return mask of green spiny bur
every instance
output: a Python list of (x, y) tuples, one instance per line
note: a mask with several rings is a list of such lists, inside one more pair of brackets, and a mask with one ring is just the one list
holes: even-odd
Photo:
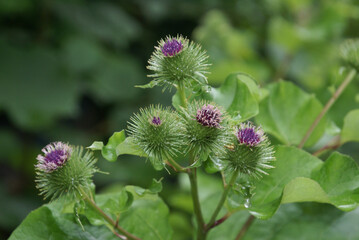
[(253, 126), (250, 122), (246, 124), (242, 124), (236, 128), (234, 134), (232, 134), (232, 144), (227, 147), (223, 160), (228, 161), (228, 169), (231, 171), (238, 169), (241, 174), (249, 175), (249, 177), (260, 178), (263, 174), (267, 174), (265, 170), (272, 168), (271, 162), (275, 159), (273, 155), (274, 155), (273, 147), (270, 146), (270, 142), (267, 137), (262, 130), (258, 127)]
[(164, 86), (165, 89), (179, 86), (186, 87), (190, 87), (193, 85), (202, 85), (207, 84), (207, 79), (205, 76), (209, 65), (207, 62), (208, 57), (200, 45), (196, 44), (181, 36), (174, 37), (168, 36), (166, 38), (159, 41), (159, 46), (155, 47), (155, 50), (148, 62), (150, 64), (147, 68), (154, 73), (148, 76), (154, 79), (151, 83), (141, 87), (152, 87), (156, 85)]
[(57, 169), (50, 172), (47, 172), (37, 166), (36, 171), (36, 179), (37, 187), (40, 191), (40, 195), (43, 195), (45, 199), (50, 198), (53, 200), (60, 197), (64, 196), (71, 201), (80, 197), (80, 189), (88, 193), (92, 192), (91, 191), (91, 186), (93, 183), (92, 178), (94, 173), (99, 171), (95, 166), (97, 159), (93, 157), (92, 152), (88, 151), (84, 152), (82, 147), (74, 147), (71, 154), (69, 158), (62, 166)]
[(345, 41), (344, 41), (340, 47), (340, 53), (343, 60), (349, 65), (358, 71), (359, 71), (359, 39), (349, 39)]
[(187, 147), (186, 152), (191, 153), (196, 159), (196, 161), (203, 156), (204, 158), (210, 154), (221, 155), (219, 154), (224, 153), (224, 147), (228, 142), (228, 136), (223, 111), (217, 106), (204, 101), (195, 101), (188, 106), (188, 111), (183, 109), (183, 116), (185, 120), (186, 124), (186, 142)]
[(141, 150), (147, 154), (151, 162), (156, 169), (161, 169), (164, 165), (164, 160), (175, 157), (183, 147), (184, 143), (183, 138), (184, 126), (178, 114), (169, 108), (163, 108), (159, 106), (151, 106), (140, 110), (140, 112), (132, 117), (128, 127), (130, 135), (134, 139), (134, 143), (141, 148)]

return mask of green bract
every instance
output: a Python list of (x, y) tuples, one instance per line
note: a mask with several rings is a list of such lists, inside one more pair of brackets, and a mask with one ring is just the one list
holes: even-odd
[(341, 46), (340, 49), (341, 56), (344, 61), (349, 65), (358, 71), (359, 71), (359, 39), (349, 39), (345, 41), (344, 41)]
[(159, 106), (151, 106), (147, 108), (141, 109), (139, 114), (136, 114), (132, 117), (128, 127), (130, 135), (133, 139), (135, 144), (148, 156), (156, 169), (162, 169), (164, 165), (164, 160), (175, 157), (183, 146), (183, 137), (184, 127), (178, 114), (167, 108), (165, 109), (158, 105)]
[(224, 147), (228, 142), (228, 137), (224, 114), (224, 112), (217, 105), (203, 101), (195, 101), (188, 106), (188, 110), (183, 110), (183, 117), (186, 123), (186, 129), (185, 136), (187, 148), (186, 150), (194, 156), (196, 161), (200, 159), (205, 161), (210, 153), (218, 155), (224, 152)]
[[(148, 76), (154, 79), (151, 83), (141, 87), (152, 87), (156, 85), (164, 86), (164, 88), (170, 88), (173, 86), (189, 87), (194, 84), (198, 84), (202, 85), (207, 83), (207, 79), (205, 75), (209, 65), (207, 62), (208, 57), (205, 52), (201, 47), (201, 46), (181, 36), (173, 37), (168, 35), (165, 39), (161, 39), (159, 43), (148, 62), (150, 64), (147, 68), (154, 72)], [(175, 48), (179, 42), (182, 46), (176, 51), (167, 53), (165, 44), (170, 44), (172, 41), (176, 43)]]
[(51, 172), (44, 171), (44, 170), (36, 166), (36, 179), (37, 187), (40, 191), (40, 195), (44, 195), (45, 200), (51, 196), (51, 201), (59, 197), (64, 196), (68, 197), (70, 200), (78, 198), (81, 194), (82, 190), (83, 191), (89, 194), (91, 190), (92, 180), (93, 174), (99, 170), (94, 166), (97, 160), (90, 151), (83, 152), (83, 147), (74, 147), (70, 157), (62, 167), (55, 170)]

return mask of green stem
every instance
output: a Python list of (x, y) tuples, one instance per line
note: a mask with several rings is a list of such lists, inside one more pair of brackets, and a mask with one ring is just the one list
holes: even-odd
[(194, 168), (188, 171), (188, 175), (190, 180), (191, 188), (191, 192), (193, 204), (194, 211), (198, 227), (197, 236), (197, 240), (202, 240), (206, 238), (205, 225), (204, 219), (202, 213), (200, 204), (198, 191), (197, 178), (197, 170), (198, 169)]
[(242, 227), (240, 231), (235, 240), (239, 240), (242, 239), (242, 238), (245, 234), (255, 219), (255, 217), (251, 215), (247, 218), (247, 219), (245, 223)]
[(91, 205), (94, 210), (100, 215), (102, 216), (105, 221), (115, 228), (122, 234), (127, 237), (126, 238), (126, 239), (137, 240), (141, 240), (141, 239), (127, 232), (126, 230), (119, 226), (117, 222), (116, 222), (109, 216), (99, 207), (96, 204), (86, 193), (83, 189), (80, 188), (79, 190), (82, 195), (84, 200), (90, 205)]
[(181, 105), (183, 108), (187, 108), (187, 100), (184, 87), (183, 88), (182, 84), (179, 84), (177, 90), (179, 94)]
[(316, 127), (319, 123), (320, 121), (331, 107), (341, 94), (352, 80), (356, 74), (356, 70), (352, 69), (348, 74), (345, 79), (341, 84), (333, 95), (329, 100), (317, 117), (312, 124), (308, 130), (298, 146), (298, 148), (303, 148), (304, 145), (309, 138)]
[(167, 164), (171, 166), (175, 171), (180, 172), (187, 172), (187, 169), (178, 164), (176, 161), (169, 157), (167, 160), (168, 162)]
[(236, 169), (231, 178), (229, 184), (228, 184), (224, 186), (224, 190), (222, 194), (221, 198), (214, 212), (213, 213), (211, 218), (207, 225), (206, 231), (208, 231), (214, 223), (216, 219), (217, 216), (222, 208), (224, 203), (226, 199), (230, 189), (233, 185), (238, 177), (239, 169)]

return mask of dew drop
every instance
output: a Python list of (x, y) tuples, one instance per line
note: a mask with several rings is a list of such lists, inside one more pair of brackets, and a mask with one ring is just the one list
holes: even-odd
[(250, 208), (251, 206), (251, 202), (249, 198), (246, 198), (245, 200), (244, 207), (246, 208)]

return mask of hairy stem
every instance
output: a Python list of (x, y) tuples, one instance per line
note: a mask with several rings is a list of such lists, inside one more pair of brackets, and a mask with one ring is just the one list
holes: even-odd
[[(80, 188), (79, 190), (82, 195), (84, 200), (100, 215), (104, 218), (103, 219), (116, 229), (127, 238), (124, 239), (138, 240), (142, 240), (128, 232), (124, 229), (118, 225), (118, 222), (116, 222), (109, 216), (98, 206), (96, 204), (93, 199), (88, 196), (84, 190)], [(119, 235), (115, 234), (117, 235), (115, 236), (121, 236)]]
[(216, 220), (216, 218), (222, 208), (225, 201), (227, 197), (228, 193), (230, 189), (233, 185), (238, 177), (239, 169), (236, 169), (231, 178), (229, 184), (228, 184), (224, 186), (224, 190), (222, 194), (221, 198), (215, 210), (212, 215), (210, 220), (206, 226), (207, 226), (206, 230), (208, 231), (215, 222)]
[(205, 224), (200, 204), (198, 191), (197, 176), (197, 170), (198, 169), (194, 168), (189, 170), (188, 175), (190, 180), (191, 188), (191, 192), (193, 204), (194, 211), (198, 227), (197, 236), (197, 240), (202, 240), (206, 238), (205, 225)]
[(235, 240), (240, 240), (245, 234), (255, 219), (255, 217), (251, 215), (247, 218), (247, 219), (245, 223), (242, 227)]
[(338, 98), (344, 90), (352, 80), (356, 74), (356, 70), (352, 69), (348, 74), (345, 79), (341, 84), (333, 95), (316, 118), (308, 130), (298, 146), (298, 148), (303, 148), (304, 145), (309, 138), (316, 127), (327, 112)]

